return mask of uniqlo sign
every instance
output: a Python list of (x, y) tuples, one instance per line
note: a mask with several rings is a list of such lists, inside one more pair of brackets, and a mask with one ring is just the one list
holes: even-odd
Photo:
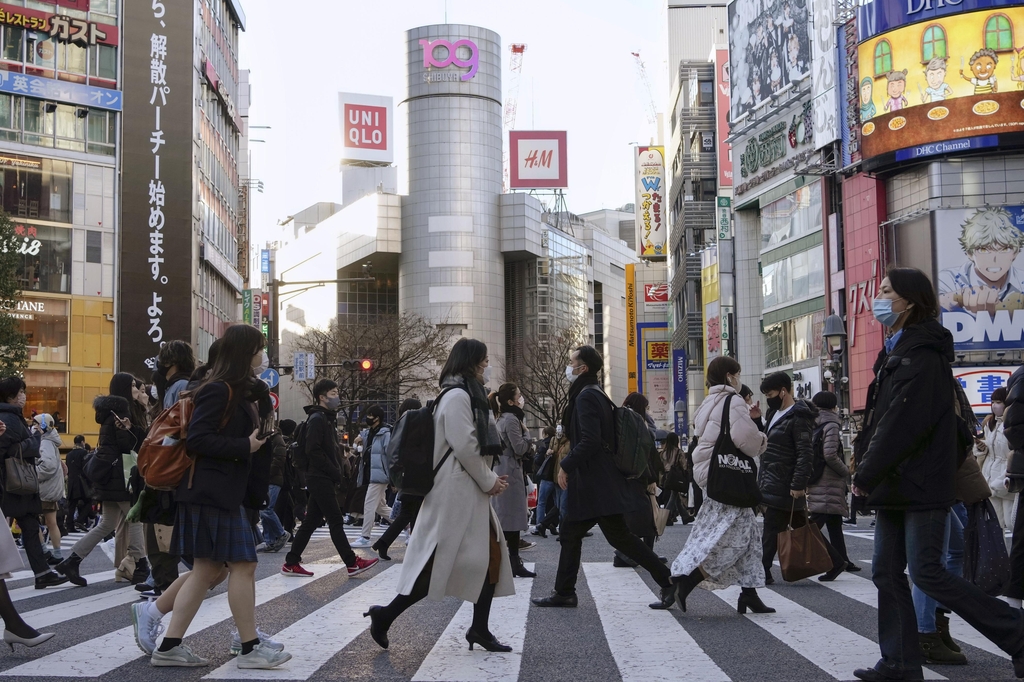
[(393, 162), (393, 98), (349, 93), (339, 93), (339, 111), (341, 123), (343, 162), (363, 162), (367, 161), (389, 164)]

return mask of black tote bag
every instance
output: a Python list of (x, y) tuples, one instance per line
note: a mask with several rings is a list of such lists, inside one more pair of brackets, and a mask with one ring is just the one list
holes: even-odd
[(725, 402), (722, 418), (722, 429), (713, 450), (710, 464), (707, 491), (708, 497), (721, 503), (739, 507), (754, 507), (762, 503), (762, 496), (757, 484), (757, 467), (753, 458), (742, 453), (735, 445), (731, 437), (730, 408), (734, 395), (730, 393)]
[(963, 578), (977, 586), (990, 596), (998, 596), (1009, 582), (1010, 574), (1010, 565), (1005, 543), (1003, 530), (990, 500), (986, 499), (976, 503), (969, 508), (968, 522), (964, 530), (964, 540), (965, 550), (963, 570)]

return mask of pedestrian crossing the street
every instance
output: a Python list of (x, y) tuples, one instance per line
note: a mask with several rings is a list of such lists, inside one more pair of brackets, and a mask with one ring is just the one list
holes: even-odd
[[(189, 676), (188, 680), (317, 680), (331, 678), (339, 661), (365, 660), (369, 666), (392, 664), (401, 670), (399, 677), (417, 682), (555, 679), (524, 668), (544, 620), (565, 623), (561, 631), (569, 643), (584, 614), (599, 625), (600, 641), (595, 646), (609, 657), (617, 671), (604, 678), (629, 682), (729, 682), (733, 680), (772, 679), (751, 675), (736, 658), (736, 647), (719, 648), (707, 630), (729, 628), (732, 639), (774, 642), (770, 651), (749, 651), (750, 658), (771, 657), (779, 669), (798, 665), (817, 672), (799, 679), (851, 680), (854, 668), (872, 667), (879, 655), (873, 632), (855, 632), (836, 614), (861, 608), (863, 621), (872, 623), (878, 596), (869, 578), (846, 573), (830, 584), (812, 580), (760, 590), (763, 600), (778, 613), (737, 615), (738, 587), (712, 592), (699, 589), (689, 596), (689, 612), (649, 610), (647, 604), (656, 599), (656, 588), (642, 572), (614, 567), (610, 562), (585, 562), (580, 573), (580, 609), (536, 609), (529, 598), (546, 594), (553, 578), (516, 580), (517, 595), (494, 601), (490, 625), (498, 639), (514, 647), (510, 654), (469, 651), (464, 638), (472, 617), (473, 605), (465, 602), (436, 622), (438, 606), (416, 606), (403, 617), (413, 629), (433, 632), (430, 643), (415, 650), (393, 630), (391, 649), (382, 653), (368, 637), (369, 620), (362, 615), (369, 605), (387, 603), (396, 593), (401, 564), (385, 565), (346, 583), (343, 564), (336, 559), (306, 565), (315, 575), (307, 579), (272, 574), (256, 582), (257, 619), (288, 614), (272, 634), (294, 657), (274, 670), (239, 670), (223, 642), (213, 654), (211, 665)], [(148, 662), (135, 643), (128, 605), (138, 597), (133, 588), (112, 583), (112, 571), (90, 575), (89, 589), (36, 591), (33, 597), (60, 596), (59, 602), (33, 608), (27, 596), (18, 604), (26, 620), (41, 630), (56, 631), (58, 636), (39, 648), (0, 655), (0, 677), (44, 679), (55, 677), (114, 680), (132, 678), (148, 670)], [(952, 634), (966, 648), (973, 664), (988, 666), (984, 677), (962, 676), (971, 666), (925, 670), (925, 679), (1010, 679), (1009, 657), (961, 620), (953, 619)], [(206, 599), (188, 631), (188, 641), (209, 649), (232, 621), (225, 591), (221, 590)], [(73, 637), (76, 628), (97, 615), (116, 625), (84, 639)], [(12, 595), (27, 588), (12, 580)], [(429, 627), (414, 619), (430, 617)]]

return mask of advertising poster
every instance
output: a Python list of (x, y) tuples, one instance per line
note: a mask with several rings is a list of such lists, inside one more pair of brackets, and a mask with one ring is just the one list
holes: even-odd
[[(681, 402), (683, 406), (688, 406), (687, 383), (687, 364), (685, 350), (681, 349), (673, 349), (673, 409), (676, 402)], [(688, 434), (688, 415), (686, 411), (675, 413), (675, 433), (679, 434), (682, 442), (684, 435)]]
[(731, 89), (728, 50), (720, 49), (715, 51), (716, 91), (715, 99), (717, 140), (718, 144), (717, 158), (719, 179), (719, 188), (733, 187), (733, 168), (731, 156), (731, 145), (725, 141), (730, 135), (729, 122), (729, 114)]
[(1001, 387), (1005, 388), (1006, 384), (1013, 372), (1013, 367), (998, 367), (953, 367), (954, 376), (959, 381), (970, 401), (972, 407), (976, 413), (983, 414), (991, 412), (991, 398), (994, 390)]
[(625, 267), (626, 309), (627, 359), (627, 388), (630, 393), (638, 391), (637, 327), (637, 302), (635, 276), (635, 264), (627, 263)]
[(935, 236), (935, 255), (938, 272), (937, 283), (943, 325), (952, 333), (957, 351), (963, 351), (1024, 348), (1024, 258), (1019, 257), (1024, 244), (1024, 206), (995, 207), (940, 210), (932, 213)]
[(517, 189), (563, 189), (568, 187), (567, 176), (567, 131), (509, 131), (509, 158), (510, 168), (509, 187)]
[(808, 32), (810, 21), (807, 0), (736, 0), (728, 6), (731, 77), (731, 119), (733, 123), (760, 103), (789, 85), (799, 83), (809, 76), (811, 59)]
[(635, 206), (637, 237), (636, 241), (638, 257), (665, 257), (668, 228), (665, 218), (664, 205), (667, 192), (665, 176), (664, 148), (659, 145), (649, 147), (637, 147), (635, 162), (636, 197)]
[(990, 10), (966, 12), (908, 25), (868, 39), (859, 45), (861, 135), (864, 160), (878, 157), (869, 167), (936, 155), (1024, 144), (1024, 74), (1018, 52), (1024, 48), (1024, 42), (1014, 37), (1014, 27), (1024, 26), (1024, 7), (1019, 3), (1006, 3)]
[(393, 98), (389, 97), (350, 93), (339, 93), (339, 112), (341, 120), (343, 157), (343, 161), (363, 161), (388, 164), (394, 161), (393, 108)]
[(636, 360), (640, 368), (640, 376), (636, 390), (649, 399), (649, 411), (658, 429), (670, 430), (674, 425), (674, 417), (672, 407), (672, 353), (670, 336), (671, 332), (665, 323), (640, 323), (636, 325), (636, 333), (640, 342), (637, 351)]
[(668, 283), (660, 283), (656, 284), (644, 284), (644, 313), (664, 313), (668, 311), (669, 287)]
[(703, 312), (703, 324), (705, 332), (704, 345), (705, 371), (712, 360), (722, 354), (722, 321), (720, 301), (719, 266), (717, 246), (703, 250), (701, 254), (701, 273)]

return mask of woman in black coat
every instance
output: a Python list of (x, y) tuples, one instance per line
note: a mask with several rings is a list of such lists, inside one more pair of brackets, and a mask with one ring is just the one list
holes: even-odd
[[(624, 514), (629, 531), (639, 537), (649, 548), (653, 549), (657, 533), (650, 496), (653, 488), (659, 478), (660, 467), (647, 472), (647, 476), (643, 481), (631, 479), (627, 483), (634, 500), (634, 509)], [(649, 400), (642, 394), (635, 392), (628, 395), (622, 404), (644, 418), (652, 438), (656, 437), (656, 426), (648, 413)], [(638, 564), (617, 550), (613, 553), (613, 565), (617, 567), (626, 567), (635, 568)]]
[(924, 272), (911, 268), (893, 268), (882, 282), (873, 305), (874, 317), (890, 331), (875, 364), (875, 378), (868, 390), (864, 427), (856, 442), (858, 466), (853, 481), (855, 494), (866, 496), (868, 506), (877, 509), (872, 579), (879, 591), (878, 602), (889, 606), (878, 609), (878, 630), (882, 659), (872, 668), (853, 671), (856, 677), (863, 680), (922, 679), (923, 654), (918, 641), (918, 626), (905, 568), (914, 584), (927, 595), (955, 612), (1012, 657), (1016, 676), (1024, 678), (1024, 617), (1021, 612), (946, 570), (944, 545), (949, 509), (956, 499), (955, 486), (958, 465), (958, 394), (950, 367), (955, 355), (952, 334), (938, 322), (939, 308), (934, 287)]
[[(229, 572), (228, 599), (239, 636), (240, 650), (237, 660), (239, 669), (273, 668), (291, 659), (279, 644), (260, 641), (255, 624), (255, 571), (257, 564), (256, 543), (245, 505), (253, 495), (253, 460), (267, 440), (260, 409), (267, 399), (268, 387), (256, 378), (253, 370), (261, 366), (266, 341), (256, 328), (241, 323), (228, 328), (221, 339), (217, 357), (193, 393), (194, 410), (188, 428), (187, 447), (195, 463), (186, 471), (175, 493), (178, 507), (172, 543), (179, 555), (193, 557), (194, 565), (174, 599), (171, 622), (158, 649), (151, 655), (151, 665), (161, 667), (194, 667), (208, 664), (181, 642), (209, 587), (218, 580), (226, 563)], [(269, 479), (269, 458), (265, 472), (263, 482)]]
[[(26, 399), (26, 385), (20, 377), (8, 377), (0, 380), (0, 419), (6, 428), (0, 437), (0, 471), (5, 471), (7, 458), (19, 458), (34, 465), (39, 456), (41, 434), (35, 426), (30, 433), (22, 414)], [(22, 532), (23, 544), (36, 580), (35, 587), (40, 588), (64, 583), (68, 580), (50, 570), (41, 545), (38, 519), (42, 511), (39, 493), (22, 495), (7, 492), (3, 495), (2, 508), (4, 516), (13, 518), (17, 521)]]
[[(127, 550), (134, 563), (129, 570), (133, 573), (133, 582), (137, 582), (134, 572), (136, 567), (145, 561), (145, 549), (141, 523), (121, 523), (131, 507), (131, 496), (124, 472), (124, 457), (140, 447), (145, 437), (145, 412), (136, 400), (136, 379), (131, 374), (117, 373), (111, 378), (108, 396), (98, 396), (93, 403), (96, 422), (101, 425), (95, 456), (86, 460), (85, 473), (93, 485), (93, 498), (102, 502), (103, 506), (100, 522), (74, 544), (69, 556), (56, 566), (56, 570), (66, 576), (76, 585), (85, 586), (88, 582), (80, 575), (80, 564), (104, 538), (121, 526), (128, 534)], [(144, 580), (146, 576), (140, 571), (138, 577)]]

